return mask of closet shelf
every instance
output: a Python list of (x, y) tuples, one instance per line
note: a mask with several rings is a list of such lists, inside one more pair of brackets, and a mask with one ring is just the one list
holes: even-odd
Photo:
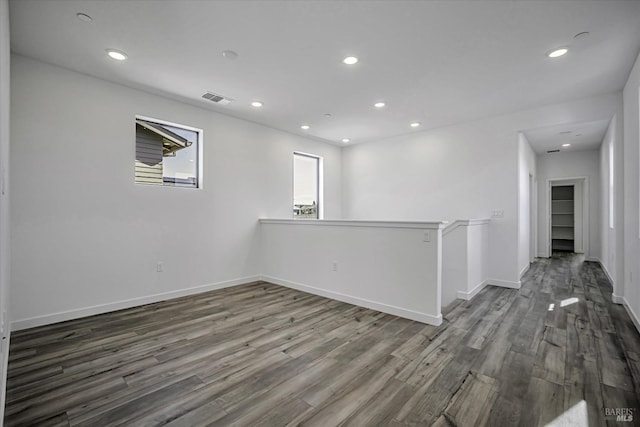
[(551, 190), (551, 241), (553, 250), (570, 251), (574, 251), (574, 232), (575, 230), (573, 206), (574, 202), (574, 187), (566, 185), (564, 186), (554, 186)]

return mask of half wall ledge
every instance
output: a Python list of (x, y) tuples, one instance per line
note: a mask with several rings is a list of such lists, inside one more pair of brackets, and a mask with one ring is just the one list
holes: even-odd
[(446, 221), (373, 221), (349, 220), (260, 219), (262, 266), (262, 277), (271, 282), (395, 315), (437, 325), (441, 323), (442, 250), (442, 230)]

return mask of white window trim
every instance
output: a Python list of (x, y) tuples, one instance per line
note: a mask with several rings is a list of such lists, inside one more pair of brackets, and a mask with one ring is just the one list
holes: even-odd
[[(318, 162), (318, 170), (317, 183), (318, 181), (317, 192), (318, 200), (317, 205), (318, 219), (324, 219), (324, 190), (323, 157), (318, 155), (299, 151), (293, 151), (293, 156), (298, 155), (316, 159)], [(292, 179), (292, 195), (295, 183)], [(293, 162), (295, 158), (292, 158), (292, 165), (294, 164)], [(295, 176), (292, 172), (291, 177)]]
[[(165, 185), (156, 185), (140, 183), (135, 183), (138, 185), (150, 185), (155, 187), (189, 189), (196, 190), (202, 189), (204, 185), (203, 174), (203, 150), (204, 130), (200, 128), (159, 119), (141, 115), (135, 115), (135, 119), (142, 120), (179, 128), (195, 132), (198, 134), (197, 161), (197, 178), (198, 182), (196, 187), (184, 187)], [(135, 160), (135, 143), (133, 147), (134, 155)]]
[(609, 168), (608, 186), (609, 200), (608, 199), (609, 204), (608, 208), (609, 214), (609, 229), (614, 229), (615, 223), (615, 205), (614, 207), (615, 199), (615, 159), (614, 157), (615, 153), (614, 142), (615, 138), (611, 138), (609, 142), (608, 152)]

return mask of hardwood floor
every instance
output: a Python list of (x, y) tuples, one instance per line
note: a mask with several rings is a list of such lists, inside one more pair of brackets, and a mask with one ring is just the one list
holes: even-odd
[(457, 301), (447, 308), (443, 325), (435, 327), (265, 283), (251, 284), (116, 312), (12, 333), (5, 425), (54, 426), (156, 426), (282, 426), (286, 425), (333, 426), (475, 426), (542, 426), (563, 414), (577, 422), (575, 411), (588, 415), (589, 425), (619, 425), (611, 411), (631, 407), (633, 417), (639, 416), (640, 368), (640, 337), (622, 306), (611, 304), (611, 287), (599, 266), (571, 254), (534, 262), (519, 291), (487, 286), (472, 302)]

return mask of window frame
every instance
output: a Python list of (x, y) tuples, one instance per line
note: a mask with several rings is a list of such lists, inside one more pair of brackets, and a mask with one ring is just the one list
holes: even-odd
[[(292, 202), (295, 207), (295, 162), (296, 156), (310, 158), (316, 160), (316, 205), (316, 220), (324, 219), (324, 203), (323, 192), (324, 188), (323, 183), (323, 157), (315, 154), (298, 151), (294, 151), (292, 158)], [(304, 218), (298, 218), (294, 215), (293, 210), (291, 212), (294, 219), (306, 219)]]
[(608, 176), (608, 203), (609, 229), (613, 230), (615, 227), (615, 193), (615, 149), (614, 145), (615, 135), (614, 138), (610, 138), (609, 142), (608, 151)]
[(157, 184), (140, 182), (136, 182), (135, 169), (136, 149), (137, 139), (134, 132), (134, 143), (133, 147), (134, 155), (134, 183), (138, 185), (143, 185), (167, 188), (176, 188), (197, 190), (202, 189), (204, 185), (203, 176), (203, 151), (204, 131), (203, 129), (192, 126), (146, 116), (136, 114), (134, 120), (141, 120), (182, 129), (189, 131), (195, 132), (197, 135), (196, 160), (196, 185), (192, 187), (188, 186)]

